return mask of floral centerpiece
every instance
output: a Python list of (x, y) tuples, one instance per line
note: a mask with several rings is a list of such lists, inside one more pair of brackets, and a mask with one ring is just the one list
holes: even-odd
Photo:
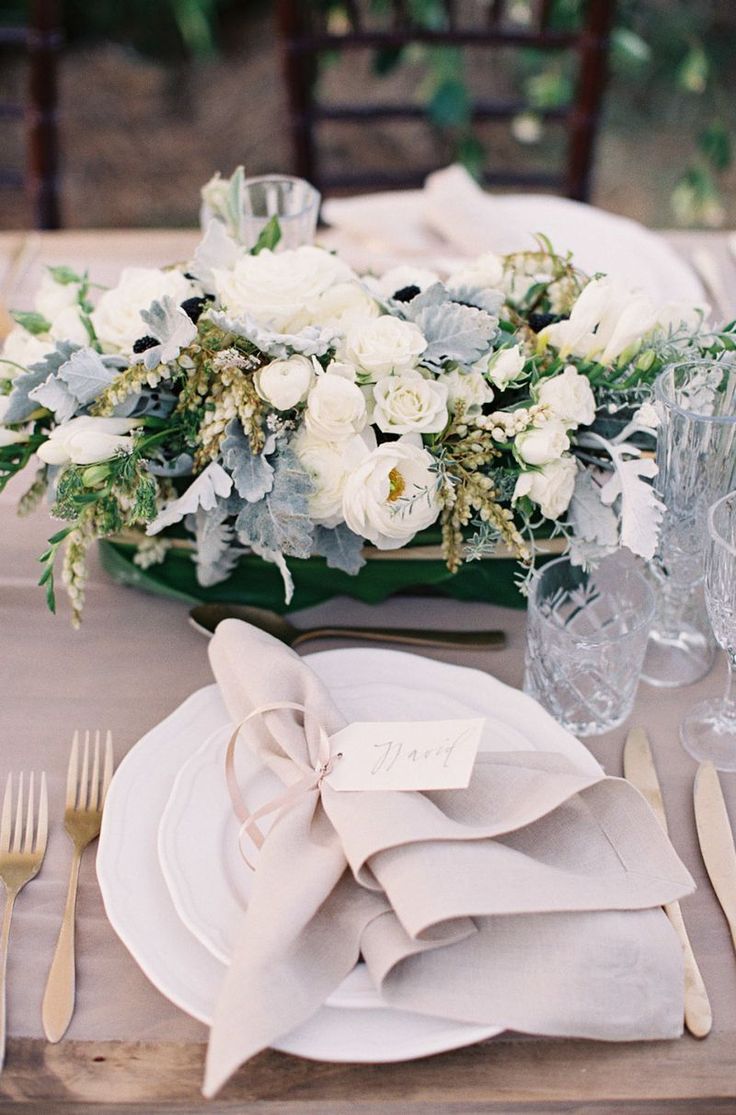
[(651, 485), (655, 412), (648, 402), (651, 382), (664, 363), (685, 355), (722, 353), (734, 346), (733, 333), (708, 331), (703, 307), (662, 305), (608, 277), (588, 278), (540, 236), (538, 249), (502, 258), (486, 255), (450, 276), (402, 267), (380, 276), (359, 276), (337, 256), (312, 245), (278, 252), (278, 222), (270, 222), (257, 244), (248, 250), (240, 240), (241, 170), (228, 181), (216, 178), (203, 191), (211, 219), (192, 259), (164, 270), (128, 268), (114, 288), (100, 291), (84, 276), (64, 267), (48, 269), (31, 312), (17, 313), (0, 360), (0, 483), (37, 460), (35, 478), (19, 505), (26, 512), (48, 493), (53, 517), (63, 522), (41, 559), (49, 606), (54, 609), (54, 563), (60, 549), (75, 622), (83, 605), (86, 550), (94, 539), (116, 538), (141, 572), (166, 563), (171, 549), (183, 546), (201, 587), (229, 586), (242, 562), (270, 563), (283, 581), (282, 607), (312, 601), (299, 593), (301, 567), (316, 566), (325, 589), (361, 581), (367, 553), (400, 550), (410, 557), (417, 542), (436, 542), (451, 574), (494, 553), (500, 544), (520, 563), (522, 585), (543, 536), (561, 535), (582, 564), (623, 545), (645, 558), (653, 556), (662, 509)]

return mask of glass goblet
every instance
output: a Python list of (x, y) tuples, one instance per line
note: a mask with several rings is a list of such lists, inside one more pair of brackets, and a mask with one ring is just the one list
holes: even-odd
[(712, 761), (718, 770), (736, 771), (736, 638), (736, 490), (712, 504), (708, 514), (708, 537), (705, 560), (705, 596), (707, 608), (717, 642), (726, 650), (728, 659), (728, 681), (723, 698), (702, 701), (692, 708), (681, 724), (681, 736), (684, 747), (695, 759)]
[(244, 211), (242, 225), (242, 235), (245, 246), (249, 248), (254, 246), (267, 223), (275, 216), (279, 221), (281, 237), (276, 249), (292, 249), (313, 243), (321, 199), (318, 191), (308, 182), (301, 178), (283, 175), (266, 175), (244, 179), (243, 188)]

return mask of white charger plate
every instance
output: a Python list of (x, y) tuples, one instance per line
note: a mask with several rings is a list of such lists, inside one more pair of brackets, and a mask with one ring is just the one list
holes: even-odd
[[(178, 772), (212, 734), (222, 730), (229, 720), (216, 685), (198, 691), (135, 745), (118, 767), (107, 797), (97, 859), (97, 871), (106, 912), (113, 927), (150, 981), (177, 1006), (206, 1024), (210, 1025), (225, 968), (188, 930), (178, 916), (165, 883), (157, 855), (158, 825)], [(473, 1026), (387, 1008), (373, 1009), (324, 1006), (315, 1016), (274, 1044), (277, 1049), (317, 1060), (379, 1062), (409, 1060), (485, 1040), (499, 1032), (499, 1028)], [(485, 709), (502, 718), (527, 725), (534, 709), (541, 729), (546, 731), (550, 750), (574, 750), (580, 761), (599, 769), (591, 755), (530, 699), (481, 673), (398, 652), (360, 649), (325, 652), (310, 656), (309, 663), (331, 689), (347, 678), (365, 683), (364, 699), (370, 707), (369, 684), (395, 684), (397, 678), (409, 687), (423, 686), (424, 695), (439, 690), (462, 697), (468, 708), (483, 713), (482, 691), (504, 706), (503, 715), (497, 706)]]

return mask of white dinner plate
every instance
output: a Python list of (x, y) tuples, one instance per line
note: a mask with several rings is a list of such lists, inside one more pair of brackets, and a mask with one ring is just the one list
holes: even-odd
[[(165, 884), (157, 853), (159, 822), (178, 772), (210, 736), (222, 730), (229, 720), (215, 685), (196, 692), (133, 747), (117, 769), (106, 802), (97, 860), (98, 879), (110, 923), (151, 982), (177, 1006), (209, 1025), (226, 968), (181, 922)], [(274, 1044), (280, 1050), (319, 1060), (380, 1062), (412, 1059), (480, 1041), (499, 1032), (497, 1028), (473, 1026), (386, 1008), (360, 1009), (324, 1006), (315, 1016)], [(366, 719), (370, 684), (393, 685), (398, 677), (408, 688), (424, 685), (424, 694), (441, 691), (482, 713), (481, 691), (488, 682), (496, 700), (504, 705), (485, 710), (526, 725), (533, 709), (546, 730), (551, 750), (572, 749), (582, 762), (598, 767), (591, 755), (527, 697), (477, 672), (398, 652), (360, 649), (323, 652), (309, 657), (309, 664), (335, 692), (360, 678)], [(360, 974), (355, 974), (352, 992), (360, 1001)]]

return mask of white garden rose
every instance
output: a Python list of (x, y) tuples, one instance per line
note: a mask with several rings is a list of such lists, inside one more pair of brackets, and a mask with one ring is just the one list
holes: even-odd
[(375, 381), (392, 374), (400, 375), (415, 368), (428, 343), (417, 326), (389, 315), (382, 315), (375, 319), (355, 325), (348, 330), (341, 357), (358, 366), (361, 371)]
[(513, 496), (513, 502), (523, 496), (528, 496), (539, 507), (542, 514), (549, 519), (558, 519), (569, 506), (574, 490), (578, 466), (574, 457), (566, 455), (548, 463), (538, 470), (522, 472), (517, 480)]
[(95, 331), (104, 351), (120, 351), (131, 352), (135, 341), (146, 335), (149, 330), (140, 315), (142, 310), (148, 310), (153, 301), (160, 301), (167, 295), (180, 304), (197, 292), (181, 272), (174, 270), (166, 271), (150, 268), (124, 268), (117, 286), (105, 292), (90, 316)]
[(490, 357), (484, 357), (474, 365), (475, 369), (487, 375), (494, 386), (500, 391), (504, 391), (522, 375), (525, 363), (525, 357), (520, 344), (500, 349)]
[(308, 396), (304, 416), (306, 427), (313, 436), (332, 442), (346, 440), (362, 430), (367, 422), (366, 402), (362, 391), (356, 384), (342, 376), (327, 373), (318, 377)]
[(345, 362), (332, 360), (325, 370), (326, 374), (337, 375), (343, 377), (351, 382), (355, 382), (357, 377), (357, 370), (355, 366)]
[(454, 412), (458, 402), (462, 402), (464, 406), (464, 413), (469, 415), (478, 414), (484, 404), (491, 402), (493, 398), (493, 391), (482, 374), (477, 371), (471, 371), (465, 374), (456, 368), (444, 374), (441, 382), (447, 387), (447, 403), (450, 411)]
[(379, 305), (360, 283), (354, 281), (336, 282), (305, 309), (304, 313), (298, 320), (291, 323), (291, 328), (301, 328), (310, 324), (315, 324), (344, 333), (353, 325), (365, 320), (377, 317), (380, 312)]
[(0, 378), (12, 379), (23, 369), (28, 367), (34, 363), (41, 361), (54, 349), (55, 345), (41, 339), (20, 326), (15, 326), (6, 337), (0, 356)]
[(52, 465), (79, 464), (90, 464), (105, 461), (122, 453), (128, 454), (133, 449), (133, 439), (126, 434), (137, 424), (133, 419), (81, 416), (72, 419), (56, 427), (50, 432), (49, 439), (37, 449), (38, 456), (45, 462)]
[(260, 397), (280, 411), (289, 410), (304, 401), (315, 377), (315, 371), (312, 360), (300, 355), (294, 355), (288, 358), (275, 360), (259, 369), (254, 376), (254, 385)]
[(35, 309), (49, 322), (53, 322), (61, 312), (69, 307), (77, 305), (78, 301), (79, 284), (75, 283), (61, 284), (56, 281), (50, 271), (46, 270), (43, 274), (40, 287), (35, 297), (34, 302)]
[(371, 430), (339, 442), (328, 442), (316, 437), (303, 427), (290, 442), (300, 462), (312, 480), (313, 489), (309, 497), (309, 516), (316, 524), (331, 528), (343, 521), (343, 494), (348, 476), (369, 454), (375, 446), (375, 438)]
[(433, 470), (434, 458), (410, 436), (379, 446), (350, 474), (345, 485), (343, 500), (343, 516), (350, 529), (382, 550), (396, 549), (404, 545), (414, 534), (435, 522), (440, 510), (437, 494), (437, 476)]
[(383, 432), (396, 434), (419, 433), (439, 433), (448, 422), (447, 400), (448, 388), (443, 381), (423, 378), (417, 370), (398, 376), (388, 376), (381, 379), (372, 387), (375, 404), (372, 420)]
[(502, 258), (494, 253), (489, 252), (482, 255), (459, 270), (451, 274), (447, 282), (448, 288), (452, 290), (464, 286), (498, 289), (501, 285), (504, 271)]
[(225, 310), (234, 315), (246, 314), (278, 331), (297, 329), (321, 295), (337, 284), (356, 280), (355, 275), (347, 265), (328, 251), (306, 244), (296, 249), (276, 253), (266, 248), (254, 256), (245, 252), (237, 261), (232, 269), (213, 269), (215, 292)]
[(548, 404), (552, 417), (559, 420), (568, 428), (591, 424), (594, 420), (596, 407), (594, 394), (587, 377), (579, 373), (574, 366), (568, 365), (561, 374), (543, 380), (536, 392), (538, 402)]
[(86, 346), (90, 344), (90, 338), (87, 330), (80, 316), (78, 304), (73, 304), (66, 307), (53, 319), (49, 333), (50, 337), (56, 341), (67, 341)]
[(522, 462), (535, 466), (544, 465), (559, 458), (569, 449), (570, 441), (564, 426), (561, 422), (555, 419), (550, 419), (538, 427), (532, 427), (517, 435), (515, 442), (516, 453)]
[(621, 281), (607, 276), (589, 282), (573, 305), (569, 319), (550, 324), (539, 333), (539, 340), (557, 347), (563, 359), (570, 354), (605, 364), (612, 364), (625, 352), (635, 352), (643, 340), (657, 325), (657, 311), (648, 296), (643, 292), (631, 289)]

